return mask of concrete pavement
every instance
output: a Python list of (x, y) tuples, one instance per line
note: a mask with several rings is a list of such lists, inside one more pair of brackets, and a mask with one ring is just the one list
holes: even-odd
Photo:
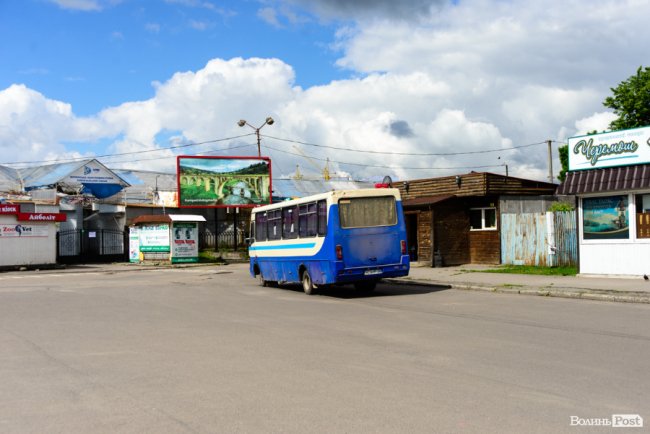
[(549, 276), (522, 274), (494, 273), (485, 271), (495, 266), (475, 265), (456, 266), (435, 268), (422, 266), (412, 266), (408, 277), (390, 280), (397, 283), (409, 284), (445, 286), (461, 290), (476, 290), (501, 293), (559, 297), (619, 302), (650, 303), (650, 282), (642, 278), (578, 276)]

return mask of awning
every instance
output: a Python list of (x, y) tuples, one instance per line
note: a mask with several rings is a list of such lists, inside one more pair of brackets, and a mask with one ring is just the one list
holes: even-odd
[(650, 188), (650, 165), (641, 165), (627, 166), (568, 172), (565, 180), (558, 188), (556, 195), (577, 195), (604, 192), (644, 189)]
[(442, 195), (426, 196), (409, 199), (402, 200), (403, 207), (413, 207), (433, 205), (446, 200), (456, 197), (455, 195), (451, 194), (444, 194)]

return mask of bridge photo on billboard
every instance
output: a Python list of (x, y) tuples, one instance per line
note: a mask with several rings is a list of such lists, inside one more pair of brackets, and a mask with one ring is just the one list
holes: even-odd
[(179, 208), (218, 208), (253, 207), (271, 203), (271, 160), (266, 157), (224, 157), (202, 156), (177, 156), (177, 172), (179, 199)]

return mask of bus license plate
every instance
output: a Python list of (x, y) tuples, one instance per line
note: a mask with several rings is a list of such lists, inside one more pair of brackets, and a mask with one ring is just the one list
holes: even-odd
[(365, 276), (376, 275), (382, 274), (382, 271), (377, 269), (374, 269), (370, 270), (366, 270), (364, 273)]

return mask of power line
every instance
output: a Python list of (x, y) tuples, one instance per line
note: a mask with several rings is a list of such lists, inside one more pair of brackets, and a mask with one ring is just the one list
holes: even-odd
[[(502, 164), (495, 165), (473, 166), (469, 166), (449, 167), (445, 168), (441, 167), (409, 167), (381, 165), (377, 165), (343, 162), (344, 161), (329, 160), (312, 156), (310, 158), (321, 161), (328, 161), (332, 163), (336, 163), (346, 165), (365, 167), (381, 168), (415, 170), (444, 170), (467, 169), (489, 168), (498, 167), (503, 167)], [(297, 153), (282, 150), (265, 145), (263, 146), (267, 148), (278, 152), (298, 156), (305, 158), (304, 156)]]
[[(149, 161), (160, 160), (170, 158), (169, 156), (164, 156), (162, 157), (146, 158), (133, 160), (133, 159), (128, 160), (116, 161), (105, 162), (104, 164), (110, 164), (129, 163), (134, 162)], [(219, 152), (227, 151), (240, 148), (246, 147), (255, 146), (254, 144), (246, 144), (242, 145), (231, 147), (215, 150), (207, 151), (197, 154), (198, 155), (202, 155), (213, 154)]]
[(524, 145), (515, 146), (508, 148), (503, 148), (475, 151), (444, 153), (416, 153), (396, 152), (392, 152), (369, 150), (363, 150), (348, 148), (315, 144), (291, 139), (287, 139), (266, 135), (260, 135), (263, 137), (280, 141), (299, 144), (309, 146), (354, 152), (362, 153), (392, 155), (417, 156), (448, 156), (461, 155), (482, 154), (487, 153), (508, 151), (545, 144), (547, 143), (546, 141)]
[[(195, 143), (194, 142), (185, 144), (172, 146), (161, 148), (113, 154), (112, 154), (64, 159), (52, 160), (29, 161), (6, 163), (0, 163), (0, 165), (13, 165), (26, 164), (49, 163), (59, 163), (81, 161), (87, 160), (91, 158), (97, 159), (102, 158), (107, 158), (120, 156), (140, 154), (185, 148), (195, 146), (232, 140), (249, 136), (254, 135), (254, 133), (249, 133), (241, 135), (218, 139), (209, 140), (201, 142)], [(155, 158), (150, 160), (160, 159), (169, 157), (165, 157)], [(147, 161), (145, 160), (128, 160), (131, 161)]]

